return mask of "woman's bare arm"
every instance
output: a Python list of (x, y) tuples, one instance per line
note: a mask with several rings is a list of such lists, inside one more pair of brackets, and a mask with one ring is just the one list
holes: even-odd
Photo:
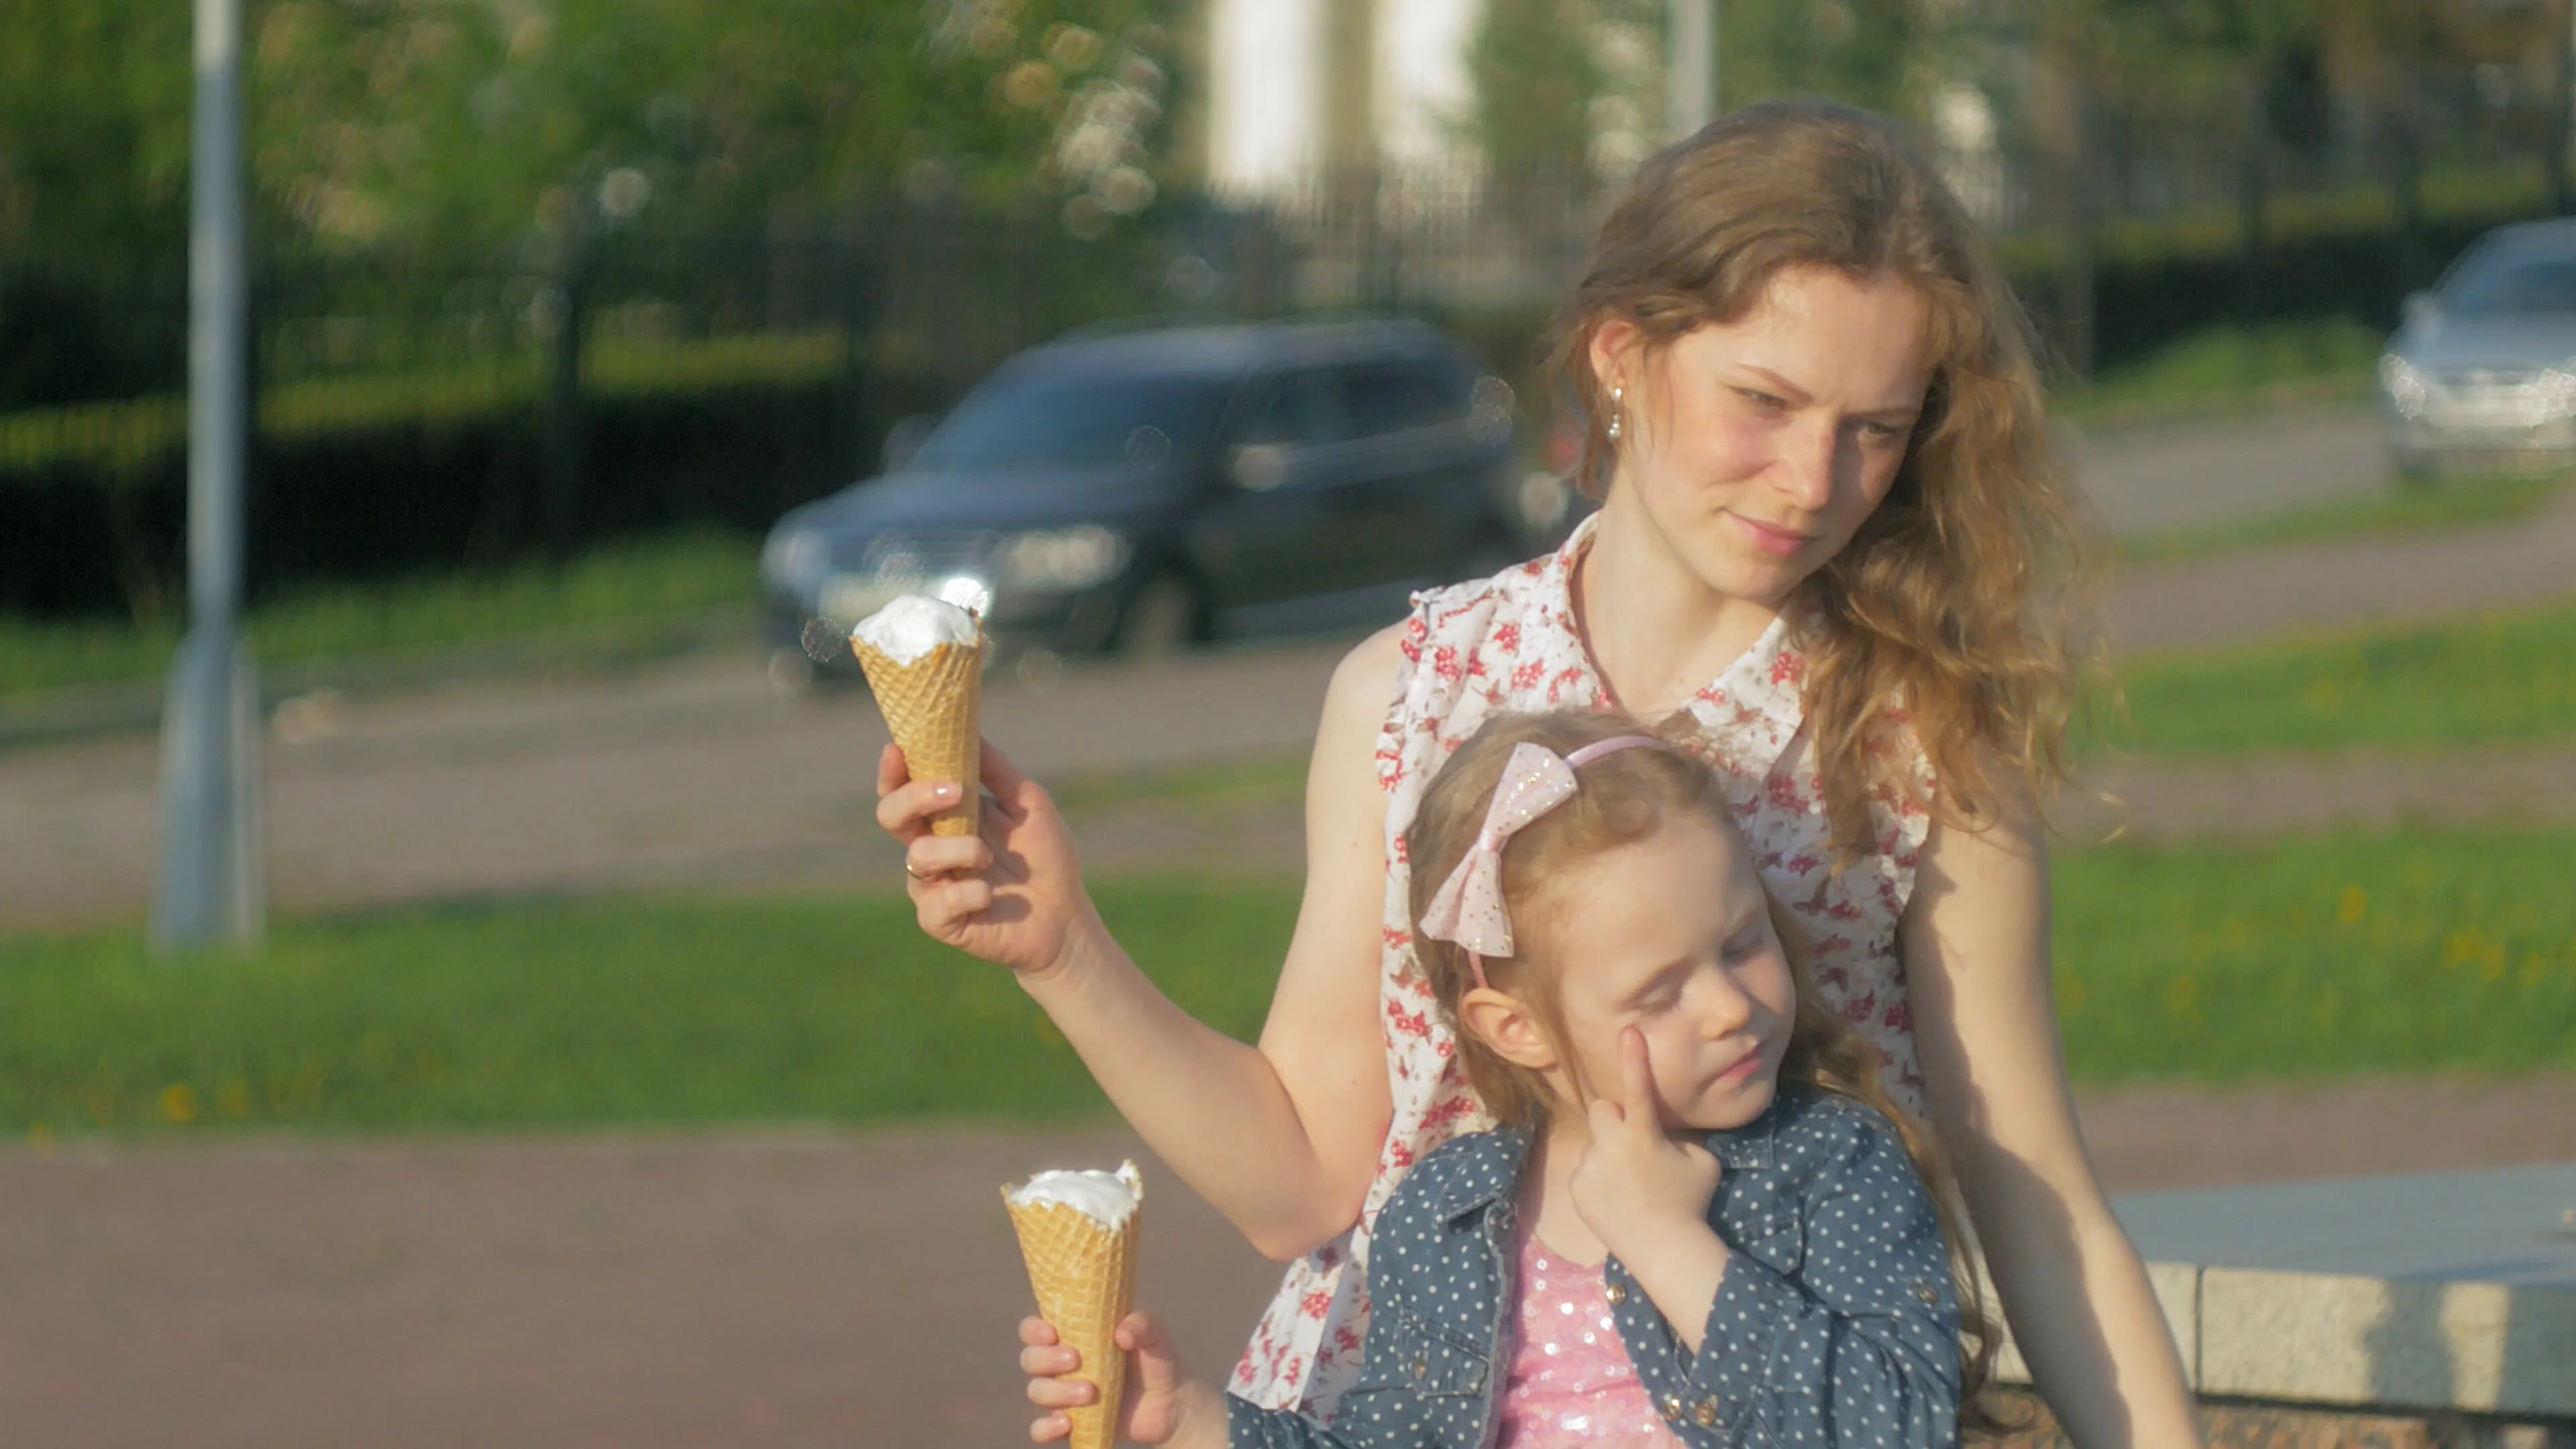
[(2092, 1449), (2200, 1444), (2192, 1402), (2172, 1339), (2134, 1248), (2112, 1214), (2083, 1143), (2068, 1089), (2050, 982), (2049, 879), (2044, 840), (2031, 811), (1978, 831), (1934, 825), (1900, 931), (1934, 1125), (1959, 1181), (2007, 1317), (2036, 1384), (2077, 1444)]
[(1007, 769), (994, 782), (1002, 819), (987, 824), (988, 839), (942, 839), (917, 832), (914, 824), (937, 808), (925, 786), (887, 776), (879, 819), (909, 841), (908, 863), (924, 876), (956, 871), (957, 879), (912, 887), (926, 930), (963, 948), (1014, 965), (1020, 982), (1061, 1030), (1114, 1104), (1157, 1154), (1267, 1255), (1284, 1260), (1312, 1250), (1356, 1222), (1392, 1110), (1377, 1006), (1385, 887), (1384, 796), (1376, 780), (1375, 741), (1397, 685), (1398, 633), (1390, 629), (1355, 647), (1333, 675), (1312, 757), (1306, 791), (1307, 877), (1300, 912), (1259, 1046), (1243, 1044), (1193, 1019), (1154, 985), (1110, 935), (1081, 887), (1069, 843), (1044, 792)]

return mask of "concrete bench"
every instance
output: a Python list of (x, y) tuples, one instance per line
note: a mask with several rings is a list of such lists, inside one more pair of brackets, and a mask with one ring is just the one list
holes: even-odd
[[(2576, 1446), (2576, 1164), (2123, 1196), (2114, 1205), (2144, 1256), (2215, 1444), (2324, 1444)], [(2061, 1443), (2044, 1414), (2012, 1443)], [(2018, 1351), (2007, 1347), (2000, 1377), (2007, 1383), (2028, 1382)]]

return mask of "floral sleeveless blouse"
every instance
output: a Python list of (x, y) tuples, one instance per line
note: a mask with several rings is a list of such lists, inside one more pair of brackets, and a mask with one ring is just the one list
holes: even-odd
[[(1357, 1226), (1292, 1265), (1229, 1383), (1232, 1392), (1265, 1408), (1299, 1408), (1326, 1420), (1360, 1368), (1369, 1309), (1365, 1280), (1370, 1233), (1389, 1196), (1413, 1163), (1453, 1136), (1492, 1125), (1454, 1058), (1454, 1038), (1412, 953), (1405, 837), (1426, 783), (1450, 754), (1494, 713), (1611, 707), (1575, 622), (1569, 589), (1575, 564), (1591, 541), (1590, 519), (1557, 552), (1482, 580), (1418, 594), (1403, 636), (1398, 695), (1381, 729), (1375, 759), (1387, 802), (1387, 857), (1380, 1000), (1394, 1115)], [(1684, 707), (1697, 720), (1696, 751), (1720, 773), (1767, 887), (1814, 941), (1812, 985), (1882, 1056), (1882, 1083), (1898, 1105), (1920, 1116), (1924, 1098), (1896, 932), (1929, 823), (1925, 811), (1902, 790), (1883, 786), (1871, 802), (1877, 849), (1837, 874), (1813, 756), (1802, 735), (1804, 663), (1782, 619)], [(1929, 770), (1905, 735), (1918, 785)]]

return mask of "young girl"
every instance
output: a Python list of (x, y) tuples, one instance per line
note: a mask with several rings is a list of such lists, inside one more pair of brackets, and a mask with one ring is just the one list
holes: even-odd
[[(1766, 893), (1716, 777), (1701, 763), (1612, 715), (1499, 715), (1440, 769), (1408, 834), (1422, 962), (1495, 1127), (1454, 1137), (1415, 1167), (1380, 1218), (1369, 1286), (1376, 1306), (1357, 1379), (1330, 1425), (1185, 1381), (1157, 1324), (1140, 1314), (1119, 1330), (1139, 1359), (1125, 1430), (1142, 1443), (1540, 1448), (1544, 1446), (1776, 1443), (1930, 1445), (1957, 1441), (1964, 1376), (1958, 1279), (1940, 1207), (1874, 1082), (1868, 1050), (1800, 993)], [(1090, 1401), (1075, 1354), (1034, 1318), (1022, 1326), (1031, 1401), (1052, 1410)], [(1070, 1424), (1053, 1412), (1032, 1426), (1039, 1441), (1063, 1437)]]

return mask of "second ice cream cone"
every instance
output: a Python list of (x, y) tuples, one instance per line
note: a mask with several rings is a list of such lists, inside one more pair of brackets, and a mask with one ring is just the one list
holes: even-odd
[[(1080, 1366), (1074, 1376), (1097, 1385), (1100, 1394), (1092, 1405), (1066, 1411), (1071, 1422), (1070, 1449), (1112, 1449), (1122, 1407), (1126, 1358), (1113, 1339), (1116, 1326), (1132, 1309), (1141, 1201), (1113, 1227), (1069, 1202), (1025, 1202), (1010, 1188), (1002, 1190), (1026, 1262), (1041, 1317), (1055, 1328), (1060, 1341), (1080, 1353)], [(1131, 1164), (1119, 1177), (1141, 1193)]]

